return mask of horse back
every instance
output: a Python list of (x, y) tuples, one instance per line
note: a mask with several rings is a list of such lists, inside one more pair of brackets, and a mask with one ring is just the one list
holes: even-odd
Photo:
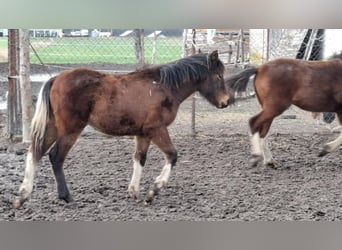
[(85, 69), (77, 69), (72, 71), (61, 73), (56, 79), (50, 93), (51, 99), (51, 105), (58, 117), (72, 124), (70, 127), (76, 127), (88, 124), (105, 133), (115, 135), (133, 135), (143, 133), (144, 127), (151, 127), (164, 126), (169, 124), (174, 120), (178, 107), (178, 105), (168, 90), (158, 84), (150, 75), (144, 76), (138, 73), (122, 74), (105, 74), (97, 71)]
[(260, 66), (258, 70), (257, 78), (255, 84), (257, 94), (262, 95), (261, 99), (265, 99), (269, 96), (273, 96), (275, 100), (281, 99), (284, 105), (294, 104), (306, 110), (321, 112), (321, 107), (325, 107), (330, 110), (336, 110), (342, 103), (342, 60), (316, 61), (308, 61), (297, 59), (277, 59)]

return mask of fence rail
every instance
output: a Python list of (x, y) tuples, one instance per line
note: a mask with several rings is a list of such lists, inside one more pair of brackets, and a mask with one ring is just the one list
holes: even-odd
[[(281, 57), (298, 58), (309, 60), (321, 60), (326, 58), (341, 49), (342, 39), (341, 30), (286, 29), (204, 29), (152, 30), (103, 30), (99, 29), (97, 34), (90, 30), (84, 31), (70, 30), (62, 35), (60, 31), (43, 30), (39, 32), (31, 30), (30, 45), (30, 61), (33, 66), (41, 64), (54, 67), (54, 72), (82, 65), (96, 68), (96, 65), (102, 65), (101, 69), (105, 69), (105, 65), (113, 71), (131, 71), (141, 66), (139, 60), (143, 60), (143, 64), (158, 64), (172, 61), (192, 53), (205, 52), (216, 49), (220, 52), (220, 57), (227, 67), (229, 73), (237, 71), (249, 64), (261, 64), (269, 60)], [(8, 37), (0, 37), (0, 63), (8, 63)], [(191, 116), (196, 118), (196, 127), (204, 127), (208, 121), (199, 112)], [(7, 79), (8, 74), (0, 74), (0, 79)], [(195, 124), (189, 124), (189, 128), (193, 128)], [(136, 38), (139, 33), (141, 38)], [(142, 51), (138, 51), (139, 45)]]

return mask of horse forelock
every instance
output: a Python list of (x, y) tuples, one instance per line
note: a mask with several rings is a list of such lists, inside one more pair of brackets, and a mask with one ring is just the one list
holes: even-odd
[(219, 59), (215, 65), (210, 65), (207, 54), (197, 54), (195, 55), (180, 59), (174, 62), (160, 66), (159, 70), (160, 72), (160, 83), (172, 88), (177, 88), (184, 83), (191, 81), (202, 81), (206, 79), (210, 73), (223, 73), (224, 69), (223, 63)]

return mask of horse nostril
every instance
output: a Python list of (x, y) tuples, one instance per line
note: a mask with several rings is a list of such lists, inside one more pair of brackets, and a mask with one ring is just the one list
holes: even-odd
[(229, 99), (228, 99), (224, 101), (223, 100), (220, 104), (220, 107), (223, 108), (227, 107), (229, 104)]

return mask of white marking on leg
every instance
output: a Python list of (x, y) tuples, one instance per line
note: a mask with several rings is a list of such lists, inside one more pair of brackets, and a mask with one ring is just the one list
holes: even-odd
[(342, 141), (342, 131), (341, 131), (339, 136), (333, 141), (326, 144), (325, 146), (327, 151), (330, 152), (334, 151), (335, 150), (341, 145)]
[(135, 160), (134, 161), (133, 168), (133, 172), (132, 177), (128, 190), (130, 195), (133, 196), (138, 196), (140, 191), (140, 183), (142, 171), (142, 167), (139, 161)]
[(273, 164), (273, 157), (271, 151), (270, 151), (267, 139), (266, 137), (263, 142), (264, 146), (263, 144), (263, 149), (264, 153), (263, 154), (264, 158), (264, 162), (265, 166), (267, 164)]
[(19, 192), (21, 196), (21, 198), (26, 199), (29, 197), (32, 192), (33, 188), (33, 184), (35, 173), (35, 172), (37, 165), (33, 159), (31, 150), (29, 150), (28, 155), (27, 153), (25, 172), (23, 181), (19, 189)]
[(260, 136), (258, 131), (257, 133), (253, 134), (251, 139), (251, 143), (252, 149), (251, 147), (252, 155), (258, 155), (262, 156), (263, 153), (261, 152), (263, 151), (262, 148)]
[(170, 176), (171, 170), (171, 164), (169, 163), (170, 164), (166, 164), (163, 168), (160, 175), (157, 177), (155, 183), (156, 187), (160, 189), (160, 188), (164, 187), (167, 183)]

